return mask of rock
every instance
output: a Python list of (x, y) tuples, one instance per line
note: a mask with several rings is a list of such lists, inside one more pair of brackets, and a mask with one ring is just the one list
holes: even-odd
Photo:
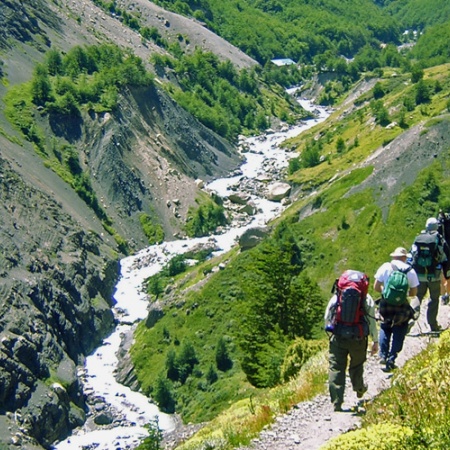
[(98, 425), (107, 425), (111, 424), (114, 420), (114, 417), (112, 413), (108, 411), (104, 411), (96, 416), (94, 419), (94, 423)]
[(259, 244), (267, 235), (269, 231), (267, 227), (256, 227), (254, 228), (249, 228), (240, 236), (239, 241), (239, 245), (242, 251), (252, 248)]
[(274, 201), (281, 201), (281, 200), (289, 195), (291, 191), (291, 187), (288, 183), (280, 182), (275, 182), (268, 187), (266, 198), (269, 200)]
[(205, 185), (204, 181), (200, 179), (196, 179), (195, 182), (198, 188), (203, 189)]
[(152, 328), (164, 315), (163, 309), (161, 304), (159, 304), (161, 303), (157, 301), (152, 303), (151, 302), (148, 315), (146, 319), (146, 327), (148, 328)]
[(233, 193), (228, 196), (228, 199), (233, 203), (244, 205), (248, 202), (250, 198), (251, 198), (249, 194), (242, 192), (235, 192), (237, 193)]
[(249, 202), (239, 210), (240, 213), (244, 213), (252, 216), (256, 214), (257, 212), (257, 207), (255, 203), (253, 202)]

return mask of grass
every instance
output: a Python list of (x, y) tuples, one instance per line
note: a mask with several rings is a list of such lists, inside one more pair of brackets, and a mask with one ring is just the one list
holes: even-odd
[[(450, 447), (450, 433), (448, 429), (450, 418), (450, 398), (448, 394), (450, 387), (450, 331), (445, 331), (437, 343), (432, 344), (395, 373), (390, 388), (381, 393), (372, 403), (367, 405), (367, 412), (363, 419), (363, 428), (335, 437), (320, 449), (329, 450), (338, 448), (342, 450), (378, 449), (385, 450), (408, 450), (412, 448), (419, 450), (432, 448), (445, 449)], [(198, 450), (206, 448), (219, 448), (223, 450), (230, 450), (249, 443), (266, 426), (272, 423), (276, 415), (287, 411), (295, 404), (309, 399), (326, 390), (326, 351), (311, 359), (295, 379), (285, 385), (263, 392), (259, 392), (234, 404), (184, 443), (177, 447), (178, 450)]]
[(327, 374), (326, 352), (321, 352), (310, 360), (295, 379), (282, 386), (263, 391), (256, 391), (250, 396), (237, 402), (214, 419), (192, 437), (176, 449), (181, 450), (198, 450), (206, 448), (219, 448), (223, 450), (230, 450), (242, 445), (248, 445), (252, 438), (256, 437), (264, 427), (272, 423), (276, 415), (287, 412), (297, 403), (308, 400), (325, 391)]
[[(333, 122), (320, 125), (298, 140), (300, 146), (305, 139), (321, 136), (333, 155), (330, 161), (294, 174), (291, 181), (300, 184), (304, 192), (314, 190), (314, 194), (301, 197), (279, 218), (274, 221), (273, 226), (280, 229), (280, 240), (284, 233), (291, 235), (300, 248), (307, 274), (318, 283), (324, 295), (328, 295), (336, 275), (348, 267), (365, 271), (371, 276), (394, 248), (401, 246), (408, 248), (428, 217), (436, 215), (439, 206), (450, 211), (450, 148), (442, 153), (431, 166), (425, 168), (394, 197), (385, 199), (379, 185), (352, 191), (372, 174), (373, 167), (356, 168), (356, 164), (370, 154), (379, 146), (395, 137), (400, 129), (387, 130), (374, 124), (368, 107), (361, 118), (356, 111), (347, 116), (350, 125), (340, 126), (337, 132)], [(156, 372), (164, 369), (165, 355), (170, 346), (188, 339), (194, 343), (202, 366), (180, 393), (181, 399), (188, 399), (179, 412), (186, 421), (197, 422), (211, 421), (180, 449), (229, 448), (245, 444), (278, 414), (324, 388), (326, 363), (306, 377), (304, 372), (295, 380), (309, 380), (309, 387), (293, 386), (292, 382), (270, 389), (256, 389), (249, 384), (239, 366), (240, 352), (236, 331), (246, 313), (245, 299), (226, 275), (237, 263), (230, 255), (230, 262), (225, 270), (212, 274), (207, 281), (196, 293), (182, 291), (183, 282), (180, 278), (171, 299), (176, 301), (165, 309), (165, 316), (151, 330), (139, 325), (132, 355), (144, 392), (150, 395)], [(219, 380), (210, 386), (204, 383), (205, 367), (214, 362), (214, 349), (219, 335), (229, 339), (234, 364), (232, 370), (219, 374)], [(355, 133), (360, 129), (359, 145), (340, 155), (333, 149), (333, 140), (341, 133), (351, 133), (352, 128)], [(423, 117), (418, 109), (412, 116), (431, 127), (439, 122), (441, 118)], [(389, 81), (392, 95), (400, 99), (401, 83)], [(192, 280), (203, 280), (200, 272), (191, 271), (185, 286), (193, 287)], [(251, 270), (241, 259), (240, 270)], [(164, 327), (170, 336), (170, 341), (164, 341)], [(207, 261), (201, 271), (216, 264)]]
[[(326, 156), (325, 161), (317, 166), (299, 171), (290, 176), (290, 181), (310, 190), (322, 185), (330, 180), (338, 174), (348, 170), (352, 166), (364, 160), (378, 148), (385, 145), (405, 131), (398, 125), (391, 128), (383, 127), (376, 124), (370, 106), (370, 102), (373, 98), (368, 92), (364, 94), (357, 100), (358, 108), (344, 112), (341, 108), (337, 109), (328, 120), (314, 127), (307, 132), (284, 142), (283, 146), (287, 148), (296, 148), (300, 155), (308, 142), (319, 141), (322, 146), (321, 154)], [(450, 64), (446, 64), (425, 70), (425, 79), (440, 83), (442, 89), (434, 94), (428, 104), (415, 106), (414, 110), (406, 113), (407, 128), (447, 111), (448, 94), (450, 89), (450, 79), (448, 75), (450, 70)], [(391, 122), (398, 121), (404, 99), (409, 96), (414, 95), (415, 87), (410, 81), (408, 73), (394, 78), (386, 78), (382, 80), (388, 92), (381, 100), (389, 112)], [(346, 144), (346, 150), (340, 154), (336, 148), (336, 142), (339, 137), (343, 138)], [(358, 145), (354, 147), (355, 137), (358, 137)]]
[(393, 377), (391, 387), (383, 392), (368, 406), (367, 413), (363, 418), (361, 430), (348, 433), (333, 439), (323, 446), (321, 450), (329, 450), (337, 448), (344, 450), (368, 449), (405, 450), (413, 448), (417, 450), (432, 449), (450, 449), (450, 432), (448, 426), (450, 419), (450, 396), (448, 395), (450, 387), (450, 330), (443, 333), (438, 341), (430, 345), (417, 356), (408, 361)]

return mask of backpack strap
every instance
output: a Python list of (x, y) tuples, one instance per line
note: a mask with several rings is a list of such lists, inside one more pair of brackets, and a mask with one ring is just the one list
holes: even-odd
[(407, 274), (412, 268), (412, 266), (410, 265), (405, 269), (401, 269), (393, 265), (391, 261), (391, 266), (394, 272), (396, 270), (405, 274)]

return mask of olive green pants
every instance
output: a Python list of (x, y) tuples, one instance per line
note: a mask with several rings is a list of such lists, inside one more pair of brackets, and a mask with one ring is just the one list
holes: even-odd
[(348, 363), (348, 359), (350, 356), (349, 369), (349, 374), (353, 390), (358, 391), (364, 389), (364, 380), (363, 376), (364, 370), (364, 363), (367, 357), (368, 338), (364, 338), (360, 340), (348, 339), (337, 336), (332, 336), (330, 340), (329, 351), (329, 389), (332, 405), (340, 405), (343, 403), (346, 378), (346, 371)]
[(427, 306), (427, 321), (431, 329), (431, 331), (435, 331), (439, 329), (437, 319), (438, 314), (439, 306), (441, 283), (440, 279), (435, 279), (431, 281), (421, 281), (418, 287), (417, 296), (420, 302), (420, 304), (428, 291), (429, 293), (429, 298)]

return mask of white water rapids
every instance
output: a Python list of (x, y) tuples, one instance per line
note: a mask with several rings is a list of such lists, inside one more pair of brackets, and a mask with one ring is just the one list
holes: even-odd
[[(172, 416), (162, 413), (147, 397), (116, 382), (114, 372), (118, 361), (116, 355), (120, 345), (122, 335), (131, 329), (132, 324), (147, 317), (148, 298), (142, 291), (142, 284), (145, 279), (161, 270), (171, 257), (177, 254), (184, 253), (199, 243), (205, 243), (213, 239), (221, 250), (217, 254), (229, 251), (246, 229), (264, 225), (271, 219), (279, 215), (284, 207), (278, 202), (273, 202), (252, 196), (252, 201), (257, 205), (258, 211), (249, 225), (232, 228), (223, 234), (199, 238), (173, 241), (151, 246), (134, 255), (121, 260), (121, 277), (116, 287), (114, 311), (119, 322), (115, 330), (94, 353), (86, 358), (84, 392), (103, 398), (105, 402), (124, 415), (133, 426), (121, 426), (100, 430), (91, 430), (88, 425), (74, 431), (72, 436), (52, 447), (59, 450), (81, 450), (89, 448), (101, 450), (136, 448), (143, 439), (148, 436), (148, 430), (143, 426), (158, 418), (158, 426), (163, 431), (172, 431), (175, 427), (175, 422)], [(230, 194), (229, 187), (236, 184), (243, 177), (254, 178), (260, 174), (265, 160), (270, 159), (276, 160), (276, 167), (282, 168), (288, 165), (288, 155), (278, 147), (285, 139), (296, 136), (327, 118), (329, 114), (325, 109), (314, 106), (318, 113), (317, 118), (304, 122), (285, 131), (271, 134), (264, 139), (253, 137), (245, 140), (250, 150), (246, 155), (246, 160), (241, 167), (242, 175), (215, 180), (206, 187), (216, 192), (219, 196), (224, 197)], [(313, 105), (308, 100), (300, 100), (300, 104), (307, 110), (313, 110)]]

